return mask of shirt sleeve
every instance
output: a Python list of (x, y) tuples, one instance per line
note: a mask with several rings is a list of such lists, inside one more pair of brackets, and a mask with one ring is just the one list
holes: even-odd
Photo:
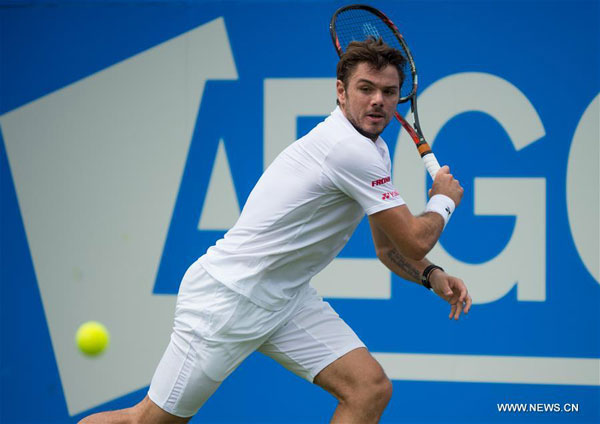
[(375, 145), (364, 139), (351, 138), (337, 142), (325, 159), (323, 167), (323, 172), (340, 190), (360, 204), (368, 216), (380, 211), (405, 204), (399, 193), (391, 182), (390, 162), (387, 150), (383, 153), (385, 157), (378, 151)]

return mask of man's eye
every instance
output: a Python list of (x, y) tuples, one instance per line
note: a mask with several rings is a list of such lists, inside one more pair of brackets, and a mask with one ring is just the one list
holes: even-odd
[(366, 86), (362, 86), (364, 87), (359, 87), (359, 91), (360, 90), (364, 92), (367, 92), (371, 90), (370, 87)]

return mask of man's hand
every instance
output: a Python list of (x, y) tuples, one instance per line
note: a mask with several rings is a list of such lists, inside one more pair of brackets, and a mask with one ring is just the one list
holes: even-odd
[(437, 173), (433, 182), (432, 187), (429, 191), (429, 198), (436, 194), (442, 194), (447, 196), (453, 200), (456, 207), (460, 204), (464, 191), (458, 180), (454, 179), (453, 175), (451, 174), (448, 166), (443, 166)]
[(461, 279), (451, 276), (436, 268), (431, 274), (429, 280), (432, 288), (435, 293), (451, 305), (450, 319), (458, 320), (461, 312), (468, 313), (472, 304), (472, 300), (464, 283)]

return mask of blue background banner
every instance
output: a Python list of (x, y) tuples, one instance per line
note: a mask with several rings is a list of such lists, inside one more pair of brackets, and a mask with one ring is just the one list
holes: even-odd
[[(144, 397), (153, 372), (168, 342), (178, 284), (187, 267), (231, 227), (258, 177), (279, 151), (309, 130), (335, 107), (335, 53), (328, 30), (330, 16), (345, 3), (330, 1), (165, 1), (0, 2), (0, 226), (1, 423), (73, 422), (94, 411), (127, 407)], [(600, 112), (600, 2), (596, 1), (373, 1), (395, 22), (411, 47), (419, 73), (419, 111), (422, 127), (441, 163), (447, 163), (465, 188), (465, 196), (430, 258), (467, 282), (475, 303), (469, 316), (450, 323), (446, 304), (416, 285), (392, 275), (376, 260), (368, 224), (364, 221), (336, 260), (314, 279), (314, 285), (364, 341), (394, 382), (394, 395), (382, 422), (600, 422), (599, 116)], [(259, 354), (253, 354), (229, 377), (192, 422), (323, 422), (331, 416), (337, 402), (329, 395)], [(415, 215), (423, 210), (429, 180), (411, 142), (395, 121), (383, 133), (393, 160), (393, 182)], [(111, 346), (102, 356), (90, 360), (77, 351), (73, 337), (78, 326), (88, 320), (101, 320), (111, 331)], [(499, 404), (528, 404), (527, 412), (501, 412)]]

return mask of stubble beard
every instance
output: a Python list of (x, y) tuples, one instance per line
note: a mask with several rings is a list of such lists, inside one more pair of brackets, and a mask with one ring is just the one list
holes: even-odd
[(383, 126), (382, 130), (376, 133), (367, 131), (360, 127), (356, 121), (356, 119), (352, 115), (349, 110), (346, 109), (346, 111), (345, 115), (348, 120), (359, 133), (364, 136), (372, 140), (372, 141), (376, 141), (377, 139), (386, 127), (387, 123)]

